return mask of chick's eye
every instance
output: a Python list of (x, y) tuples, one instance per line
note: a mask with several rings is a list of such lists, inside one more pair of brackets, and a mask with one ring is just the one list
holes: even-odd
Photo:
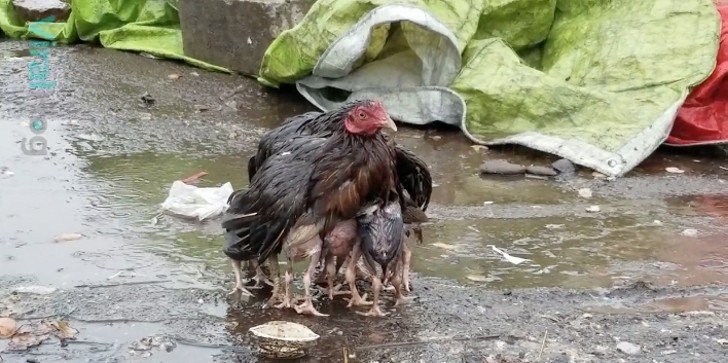
[(361, 110), (358, 114), (358, 116), (360, 119), (364, 119), (366, 116), (367, 115), (363, 112)]

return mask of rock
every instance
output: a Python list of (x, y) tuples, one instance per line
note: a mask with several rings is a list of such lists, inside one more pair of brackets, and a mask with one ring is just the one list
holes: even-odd
[(559, 174), (567, 176), (574, 175), (576, 172), (576, 168), (574, 164), (570, 160), (566, 159), (560, 159), (551, 164), (554, 169), (559, 172)]
[(549, 167), (531, 165), (526, 168), (526, 172), (527, 172), (531, 174), (545, 176), (554, 176), (559, 175), (557, 171), (550, 167)]
[(689, 237), (695, 237), (698, 235), (698, 231), (695, 229), (689, 228), (684, 230), (680, 233), (684, 236)]
[(507, 161), (500, 159), (494, 160), (489, 160), (483, 163), (480, 168), (480, 172), (487, 174), (499, 174), (506, 175), (521, 174), (525, 173), (527, 168), (523, 165), (513, 164)]
[(45, 22), (63, 22), (67, 20), (71, 9), (67, 3), (59, 0), (14, 0), (12, 1), (19, 19), (23, 24), (27, 21), (39, 21), (47, 18), (51, 16), (54, 18), (47, 20)]
[(596, 213), (600, 212), (600, 207), (596, 205), (593, 205), (586, 208), (586, 211), (590, 213)]
[(640, 351), (640, 347), (634, 344), (627, 342), (618, 342), (616, 349), (626, 354), (631, 355), (635, 355), (639, 353)]
[(591, 198), (593, 194), (590, 188), (583, 188), (578, 190), (578, 193), (580, 197), (587, 199)]
[(283, 31), (291, 28), (301, 21), (315, 1), (311, 0), (179, 0), (178, 8), (183, 41), (183, 48), (185, 55), (216, 65), (249, 75), (257, 76), (262, 58), (268, 46)]

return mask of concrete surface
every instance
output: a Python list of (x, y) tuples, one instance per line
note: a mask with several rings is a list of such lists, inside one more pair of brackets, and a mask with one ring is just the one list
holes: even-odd
[(179, 0), (178, 7), (183, 38), (184, 51), (186, 55), (215, 65), (222, 66), (247, 75), (257, 75), (265, 51), (274, 38), (282, 32), (295, 26), (304, 16), (316, 0)]

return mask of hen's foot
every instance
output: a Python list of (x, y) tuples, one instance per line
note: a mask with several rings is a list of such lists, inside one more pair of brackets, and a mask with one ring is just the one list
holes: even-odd
[(404, 296), (402, 295), (395, 299), (394, 307), (395, 306), (399, 306), (407, 304), (413, 301), (416, 297)]
[(353, 306), (368, 306), (373, 304), (374, 303), (370, 301), (366, 301), (367, 294), (362, 295), (364, 296), (356, 296), (352, 298), (348, 299), (344, 299), (350, 303), (346, 307), (350, 308)]
[(322, 317), (326, 317), (330, 315), (326, 314), (323, 314), (316, 310), (313, 304), (311, 297), (306, 297), (304, 302), (300, 305), (295, 305), (293, 306), (297, 313), (306, 315), (310, 315)]
[(352, 293), (351, 292), (347, 290), (345, 290), (341, 291), (342, 287), (344, 287), (344, 285), (343, 284), (339, 284), (331, 288), (325, 288), (324, 290), (325, 294), (327, 294), (330, 300), (334, 300), (334, 296), (344, 295), (348, 295)]
[(273, 287), (274, 283), (269, 279), (263, 275), (259, 274), (256, 274), (255, 276), (250, 279), (250, 281), (254, 281), (256, 283), (248, 288), (252, 289), (262, 289), (266, 287), (266, 285)]
[(297, 300), (296, 298), (292, 297), (288, 297), (282, 296), (281, 299), (281, 303), (272, 306), (278, 309), (284, 309), (294, 308), (296, 304)]
[(357, 311), (356, 313), (364, 316), (370, 316), (383, 317), (387, 315), (387, 314), (382, 312), (379, 307), (377, 304), (373, 305), (369, 311), (365, 312), (361, 312)]
[(247, 296), (254, 297), (255, 295), (244, 287), (242, 284), (243, 283), (239, 283), (226, 295), (230, 296), (235, 294), (239, 292), (240, 293)]

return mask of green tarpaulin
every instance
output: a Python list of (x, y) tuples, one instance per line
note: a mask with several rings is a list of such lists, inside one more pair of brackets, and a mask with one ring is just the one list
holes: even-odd
[(318, 0), (300, 24), (279, 36), (265, 53), (259, 79), (267, 84), (296, 83), (300, 92), (319, 108), (330, 109), (351, 98), (382, 97), (387, 108), (398, 120), (420, 125), (438, 120), (460, 127), (472, 140), (485, 144), (513, 143), (556, 154), (609, 175), (620, 176), (632, 169), (666, 139), (677, 111), (691, 88), (706, 79), (715, 67), (720, 19), (711, 0), (429, 0), (394, 1), (382, 0)]
[[(691, 87), (697, 85), (714, 70), (721, 21), (710, 0), (319, 0), (296, 27), (281, 34), (269, 47), (262, 63), (259, 80), (265, 84), (295, 83), (305, 98), (322, 109), (330, 109), (351, 98), (380, 97), (395, 119), (419, 125), (439, 120), (460, 127), (473, 141), (489, 145), (513, 143), (556, 154), (609, 175), (622, 176), (649, 155), (667, 137), (677, 111)], [(176, 0), (73, 0), (70, 19), (64, 23), (40, 23), (20, 24), (10, 0), (0, 0), (0, 30), (10, 37), (42, 38), (65, 43), (80, 41), (97, 42), (109, 48), (147, 52), (162, 57), (179, 59), (200, 67), (224, 71), (228, 70), (184, 56)]]
[(145, 52), (161, 57), (182, 60), (202, 68), (228, 72), (225, 68), (219, 67), (188, 57), (184, 56), (178, 15), (176, 7), (176, 0), (75, 0), (71, 2), (71, 13), (67, 22), (32, 22), (28, 24), (20, 24), (11, 0), (0, 0), (0, 28), (5, 35), (15, 38), (34, 38), (52, 40), (65, 44), (81, 41), (90, 42), (99, 42), (103, 47), (115, 49)]

